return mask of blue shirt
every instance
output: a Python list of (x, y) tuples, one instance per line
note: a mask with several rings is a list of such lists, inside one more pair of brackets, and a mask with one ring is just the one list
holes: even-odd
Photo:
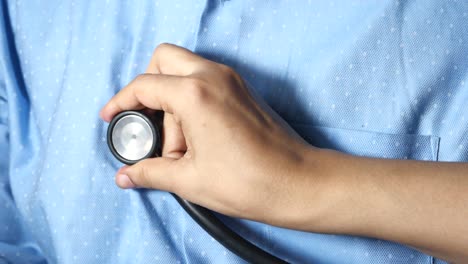
[[(180, 207), (168, 193), (155, 190), (120, 190), (114, 183), (114, 174), (121, 165), (111, 154), (105, 141), (106, 125), (98, 116), (98, 111), (117, 91), (144, 70), (155, 47), (163, 41), (186, 47), (208, 58), (231, 66), (239, 72), (273, 108), (311, 144), (362, 156), (440, 161), (468, 161), (468, 1), (358, 1), (254, 1), (240, 0), (124, 1), (2, 0), (0, 11), (0, 262), (27, 263), (236, 263), (243, 262), (205, 233)], [(298, 263), (443, 263), (437, 259), (396, 243), (369, 238), (309, 233), (284, 229), (254, 222), (221, 217), (234, 229), (253, 242), (284, 259)]]

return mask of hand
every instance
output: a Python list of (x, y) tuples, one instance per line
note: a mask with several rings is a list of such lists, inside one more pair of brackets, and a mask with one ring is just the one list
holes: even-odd
[(254, 97), (243, 80), (229, 67), (206, 60), (181, 47), (165, 44), (156, 49), (146, 74), (139, 76), (110, 100), (101, 112), (102, 119), (109, 121), (120, 111), (146, 108), (164, 111), (163, 149), (162, 157), (143, 160), (132, 166), (122, 168), (117, 172), (116, 181), (121, 188), (153, 188), (173, 192), (187, 200), (228, 215), (250, 219), (280, 226), (316, 232), (348, 234), (373, 237), (394, 241), (415, 247), (436, 256), (461, 263), (468, 261), (468, 230), (466, 205), (468, 201), (468, 164), (376, 159), (352, 156), (328, 150), (318, 149), (308, 145), (280, 118), (259, 99)]
[(101, 111), (102, 118), (108, 122), (120, 111), (147, 108), (165, 111), (163, 135), (162, 157), (143, 160), (132, 166), (125, 166), (117, 172), (116, 181), (121, 188), (131, 188), (138, 187), (159, 189), (175, 193), (187, 200), (228, 215), (279, 224), (284, 218), (284, 210), (293, 211), (292, 201), (303, 201), (304, 189), (305, 177), (300, 172), (305, 169), (304, 162), (304, 153), (311, 148), (280, 118), (258, 98), (254, 98), (242, 78), (229, 67), (202, 58), (185, 49), (173, 45), (163, 44), (156, 49), (146, 74), (140, 75), (113, 97)]

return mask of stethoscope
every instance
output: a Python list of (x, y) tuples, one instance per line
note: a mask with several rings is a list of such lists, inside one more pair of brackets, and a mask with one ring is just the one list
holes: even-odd
[[(161, 132), (163, 116), (161, 110), (153, 114), (146, 114), (136, 111), (124, 111), (115, 116), (110, 123), (107, 132), (107, 142), (112, 153), (119, 161), (128, 165), (134, 164), (140, 160), (161, 155)], [(288, 263), (265, 251), (240, 236), (229, 228), (213, 214), (210, 210), (182, 199), (176, 195), (172, 194), (177, 201), (183, 208), (201, 227), (226, 248), (238, 256), (251, 263)]]

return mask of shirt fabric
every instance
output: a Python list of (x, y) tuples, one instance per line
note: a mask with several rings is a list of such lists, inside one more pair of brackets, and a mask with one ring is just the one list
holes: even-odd
[[(168, 193), (155, 190), (121, 190), (114, 184), (114, 174), (122, 165), (113, 157), (106, 144), (107, 124), (98, 118), (99, 109), (117, 92), (145, 68), (155, 47), (162, 42), (178, 44), (208, 58), (231, 66), (303, 137), (313, 145), (362, 156), (439, 161), (468, 161), (468, 86), (468, 2), (431, 0), (397, 1), (370, 0), (298, 1), (198, 0), (152, 1), (0, 0), (0, 263), (240, 263), (244, 262), (213, 239), (192, 220)], [(377, 239), (352, 236), (319, 234), (284, 229), (259, 223), (220, 216), (229, 226), (254, 243), (288, 261), (298, 263), (444, 263), (439, 260), (399, 244)]]

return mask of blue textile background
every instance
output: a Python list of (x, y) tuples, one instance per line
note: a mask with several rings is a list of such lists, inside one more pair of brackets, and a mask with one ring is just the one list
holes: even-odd
[[(468, 161), (468, 1), (347, 1), (252, 1), (242, 0), (220, 1), (147, 1), (1, 0), (0, 11), (0, 263), (238, 263), (243, 262), (221, 246), (202, 230), (166, 192), (145, 190), (119, 190), (114, 183), (114, 174), (121, 165), (111, 154), (105, 142), (106, 124), (99, 119), (98, 112), (108, 99), (138, 74), (143, 72), (155, 47), (164, 41), (186, 47), (210, 59), (230, 65), (238, 71), (269, 104), (311, 144), (363, 156), (441, 161)], [(236, 230), (253, 242), (287, 260), (298, 263), (443, 263), (400, 244), (369, 238), (308, 233), (284, 229), (253, 222), (222, 217)]]

